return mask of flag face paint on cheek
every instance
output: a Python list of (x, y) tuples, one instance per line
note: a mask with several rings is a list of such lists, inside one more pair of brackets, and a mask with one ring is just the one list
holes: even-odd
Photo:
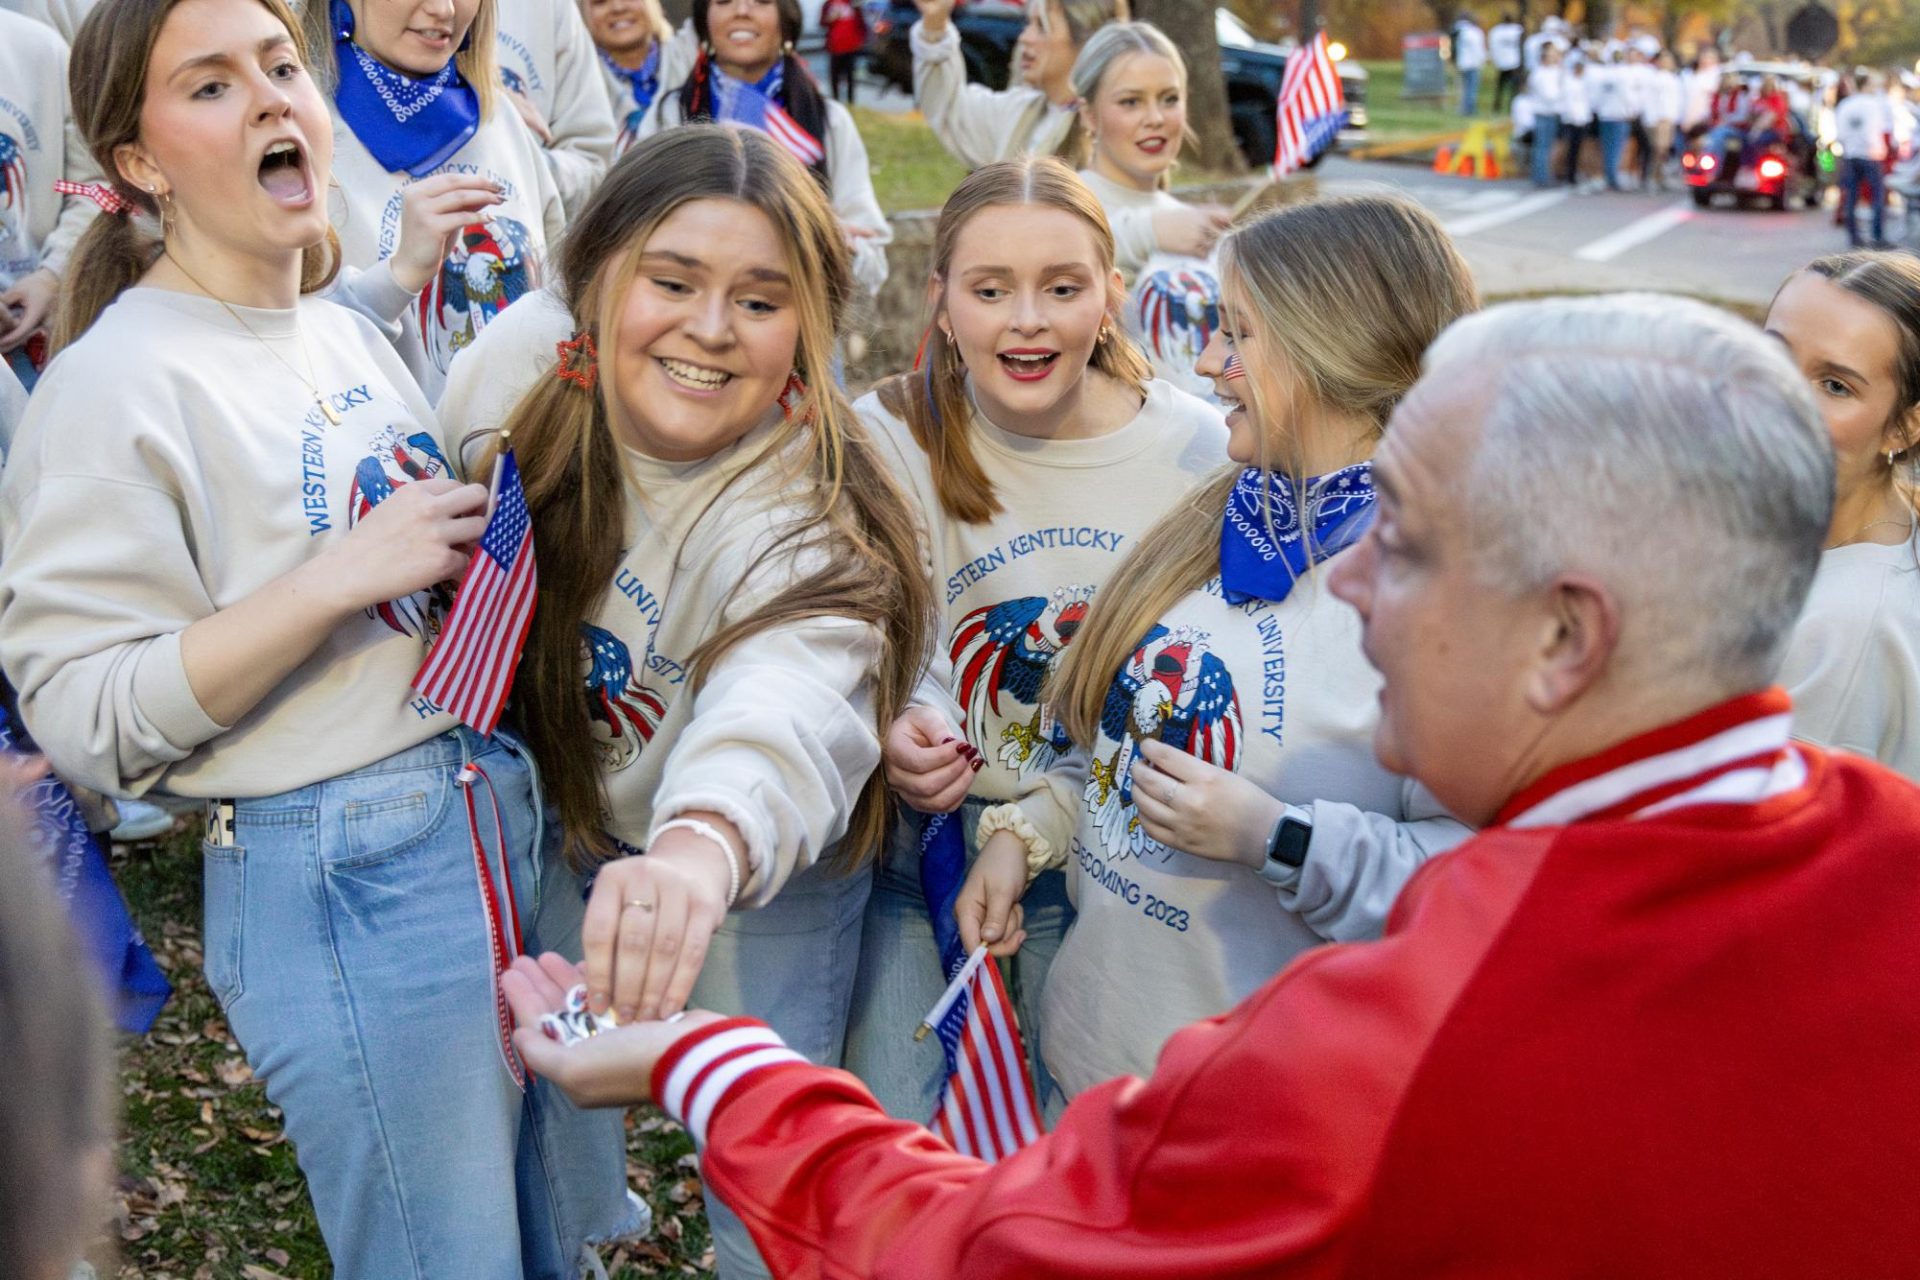
[(1241, 356), (1236, 352), (1228, 357), (1223, 368), (1223, 376), (1228, 380), (1245, 379), (1246, 373)]

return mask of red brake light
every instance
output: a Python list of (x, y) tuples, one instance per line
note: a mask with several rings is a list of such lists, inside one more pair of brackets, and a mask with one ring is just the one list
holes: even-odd
[(1765, 179), (1774, 180), (1785, 176), (1787, 169), (1785, 163), (1776, 157), (1767, 157), (1760, 162), (1757, 169), (1759, 176)]
[(1696, 168), (1700, 160), (1697, 156), (1690, 152), (1683, 154), (1682, 163), (1684, 168), (1691, 169)]

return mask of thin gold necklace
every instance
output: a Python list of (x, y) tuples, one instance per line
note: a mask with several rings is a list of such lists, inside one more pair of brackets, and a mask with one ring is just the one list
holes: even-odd
[(318, 388), (312, 360), (296, 315), (294, 330), (308, 371), (304, 376), (288, 361), (228, 303), (205, 286), (169, 251), (166, 255), (180, 272), (204, 294), (221, 305), (236, 322), (294, 376), (305, 384), (315, 405), (331, 425), (340, 425), (341, 416), (323, 396)]

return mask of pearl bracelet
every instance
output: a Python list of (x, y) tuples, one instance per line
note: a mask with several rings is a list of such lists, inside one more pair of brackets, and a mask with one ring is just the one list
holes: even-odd
[(729, 872), (729, 884), (726, 906), (730, 909), (738, 898), (742, 887), (742, 872), (732, 845), (716, 826), (701, 819), (681, 817), (662, 824), (654, 830), (649, 841), (649, 846), (666, 832), (677, 829), (687, 830), (710, 841), (722, 851), (727, 861)]

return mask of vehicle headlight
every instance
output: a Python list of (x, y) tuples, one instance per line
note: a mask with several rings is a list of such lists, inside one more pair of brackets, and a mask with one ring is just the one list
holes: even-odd
[(1328, 45), (1328, 53), (1331, 59), (1336, 62), (1345, 60), (1348, 56), (1349, 50), (1342, 42), (1334, 41)]

